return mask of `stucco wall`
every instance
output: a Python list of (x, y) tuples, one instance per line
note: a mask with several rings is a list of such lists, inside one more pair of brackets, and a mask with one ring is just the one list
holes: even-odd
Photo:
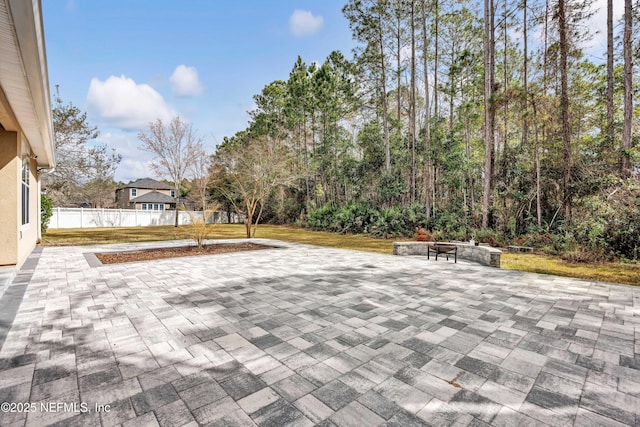
[(2, 186), (0, 193), (0, 265), (14, 265), (18, 263), (18, 249), (19, 207), (16, 202), (19, 201), (19, 183), (21, 162), (19, 158), (20, 143), (19, 143), (16, 132), (8, 132), (0, 130), (0, 182)]
[(0, 265), (21, 265), (36, 245), (39, 221), (37, 173), (37, 167), (34, 160), (30, 160), (29, 223), (23, 225), (21, 211), (22, 192), (21, 175), (23, 162), (22, 158), (23, 154), (29, 156), (28, 147), (19, 133), (15, 132), (0, 131), (0, 181), (2, 185), (0, 201)]

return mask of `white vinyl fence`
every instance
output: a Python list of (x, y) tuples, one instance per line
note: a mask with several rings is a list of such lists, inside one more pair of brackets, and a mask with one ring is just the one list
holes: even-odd
[[(155, 211), (148, 211), (129, 209), (101, 209), (79, 208), (53, 208), (53, 214), (49, 222), (49, 228), (77, 228), (110, 227), (154, 226), (167, 225), (175, 225), (175, 210)], [(202, 211), (179, 211), (179, 224), (190, 224), (192, 216), (202, 218)], [(211, 214), (207, 219), (207, 223), (228, 223), (228, 212), (218, 211)], [(231, 223), (243, 223), (245, 219), (231, 212)]]

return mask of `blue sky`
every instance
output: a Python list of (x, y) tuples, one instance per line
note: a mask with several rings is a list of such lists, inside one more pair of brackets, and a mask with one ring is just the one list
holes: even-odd
[[(348, 23), (340, 11), (347, 0), (46, 0), (42, 2), (51, 92), (58, 84), (61, 98), (87, 111), (90, 123), (97, 126), (101, 133), (98, 141), (116, 149), (123, 157), (115, 178), (125, 182), (152, 175), (148, 165), (151, 155), (138, 149), (137, 133), (158, 117), (169, 119), (178, 115), (192, 124), (212, 152), (217, 142), (247, 127), (248, 111), (254, 108), (253, 96), (275, 79), (286, 80), (298, 55), (308, 64), (314, 61), (322, 62), (332, 50), (340, 50), (350, 59), (354, 45)], [(605, 54), (606, 0), (596, 0), (593, 7), (600, 12), (593, 18), (592, 27), (601, 30), (591, 43), (592, 60), (600, 62)], [(614, 2), (616, 19), (622, 15), (620, 2)]]
[(53, 95), (58, 84), (61, 98), (87, 111), (90, 123), (98, 126), (101, 134), (98, 140), (116, 149), (124, 158), (116, 174), (116, 180), (127, 181), (151, 175), (147, 165), (150, 155), (138, 149), (137, 133), (158, 117), (169, 118), (179, 115), (193, 124), (213, 152), (215, 143), (247, 127), (248, 113), (254, 106), (252, 97), (274, 79), (286, 80), (298, 54), (306, 62), (323, 61), (332, 50), (340, 50), (349, 58), (354, 46), (348, 24), (341, 11), (344, 0), (241, 0), (138, 0), (132, 1), (96, 0), (43, 1), (43, 11), (50, 83)]

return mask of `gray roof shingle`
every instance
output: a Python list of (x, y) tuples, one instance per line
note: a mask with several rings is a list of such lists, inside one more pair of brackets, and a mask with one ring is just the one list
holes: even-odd
[(167, 190), (171, 190), (175, 188), (163, 182), (158, 181), (150, 178), (143, 178), (137, 180), (122, 187), (119, 187), (122, 189), (127, 188), (150, 189)]

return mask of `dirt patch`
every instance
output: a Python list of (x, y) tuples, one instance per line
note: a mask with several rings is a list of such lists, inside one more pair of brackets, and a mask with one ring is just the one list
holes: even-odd
[(95, 253), (95, 256), (104, 264), (110, 264), (132, 262), (153, 260), (179, 257), (205, 255), (210, 255), (234, 252), (270, 249), (270, 246), (247, 243), (241, 243), (237, 244), (216, 244), (208, 245), (198, 248), (194, 246), (169, 248), (160, 248), (131, 251), (107, 253)]

